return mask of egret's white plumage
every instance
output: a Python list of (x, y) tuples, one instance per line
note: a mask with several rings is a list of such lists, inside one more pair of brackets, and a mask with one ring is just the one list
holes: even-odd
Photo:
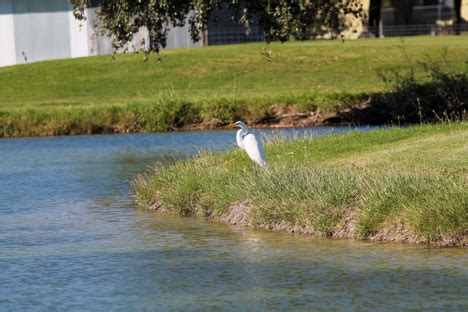
[(243, 150), (245, 150), (245, 147), (243, 141), (243, 129), (241, 129), (237, 131), (236, 137), (236, 141), (239, 147)]
[(244, 144), (245, 150), (251, 159), (260, 165), (265, 168), (268, 166), (266, 159), (266, 156), (263, 150), (262, 143), (258, 142), (254, 134), (249, 134), (244, 137)]
[(264, 168), (268, 168), (268, 164), (266, 160), (266, 156), (263, 150), (263, 147), (261, 143), (256, 137), (253, 133), (249, 133), (248, 127), (243, 121), (238, 121), (233, 125), (241, 128), (237, 131), (236, 138), (237, 143), (240, 148), (246, 151), (248, 155), (254, 162), (258, 164)]

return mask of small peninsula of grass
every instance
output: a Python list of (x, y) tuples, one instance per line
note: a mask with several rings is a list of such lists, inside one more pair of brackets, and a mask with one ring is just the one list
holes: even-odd
[(237, 149), (218, 154), (207, 153), (168, 165), (158, 164), (147, 173), (136, 178), (135, 189), (138, 202), (141, 206), (179, 214), (209, 217), (231, 223), (247, 225), (259, 228), (314, 234), (323, 236), (401, 242), (429, 243), (441, 246), (466, 246), (468, 226), (468, 189), (466, 180), (468, 172), (468, 127), (464, 122), (385, 129), (312, 138), (301, 138), (291, 141), (279, 139), (273, 140), (264, 146), (272, 168), (255, 176), (250, 159), (243, 152)]
[(427, 75), (418, 63), (429, 58), (440, 61), (446, 48), (446, 58), (458, 71), (466, 68), (468, 41), (467, 36), (439, 37), (425, 37), (348, 40), (344, 42), (338, 41), (315, 41), (275, 43), (265, 47), (273, 52), (270, 62), (261, 54), (264, 44), (247, 44), (162, 51), (160, 63), (153, 55), (148, 62), (144, 62), (142, 54), (116, 55), (115, 61), (109, 56), (102, 56), (41, 62), (0, 68), (0, 137), (168, 131), (189, 125), (206, 124), (222, 125), (239, 119), (258, 120), (268, 120), (280, 110), (290, 109), (295, 113), (322, 115), (333, 114), (339, 105), (366, 102), (370, 95), (388, 91), (388, 87), (378, 74), (382, 72), (415, 70), (415, 78), (423, 80)]

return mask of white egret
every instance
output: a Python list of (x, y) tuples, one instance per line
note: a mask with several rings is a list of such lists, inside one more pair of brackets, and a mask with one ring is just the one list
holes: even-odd
[(241, 128), (237, 131), (236, 140), (239, 147), (247, 152), (248, 156), (256, 163), (264, 168), (268, 168), (268, 164), (266, 160), (266, 156), (263, 150), (263, 147), (261, 143), (256, 137), (253, 133), (249, 133), (248, 125), (241, 121), (237, 121), (237, 122), (230, 126), (233, 127), (237, 127)]

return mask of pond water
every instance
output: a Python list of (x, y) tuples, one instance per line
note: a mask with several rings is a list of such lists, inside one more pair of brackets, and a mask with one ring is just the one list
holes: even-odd
[[(136, 208), (128, 180), (152, 162), (176, 155), (191, 155), (203, 147), (218, 151), (235, 145), (234, 131), (211, 132), (3, 139), (0, 145), (0, 310), (220, 310), (345, 310), (354, 309), (371, 310), (419, 309), (468, 310), (468, 258), (464, 249), (429, 249), (419, 246), (357, 242), (348, 240), (334, 240), (259, 231), (219, 224), (201, 219), (172, 216)], [(314, 134), (349, 131), (349, 128), (317, 128), (309, 131)]]

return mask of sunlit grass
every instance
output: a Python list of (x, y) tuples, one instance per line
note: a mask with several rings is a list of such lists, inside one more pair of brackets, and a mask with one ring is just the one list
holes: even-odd
[(362, 96), (384, 91), (386, 87), (379, 75), (381, 71), (416, 69), (416, 76), (422, 76), (422, 69), (414, 65), (429, 57), (440, 61), (445, 46), (449, 50), (446, 55), (453, 66), (464, 66), (468, 57), (468, 39), (464, 36), (447, 37), (419, 37), (400, 39), (395, 38), (374, 40), (322, 41), (292, 42), (283, 44), (275, 43), (268, 46), (272, 51), (272, 61), (267, 61), (261, 54), (263, 44), (248, 44), (162, 51), (160, 63), (154, 55), (145, 63), (141, 54), (117, 55), (115, 61), (109, 56), (103, 56), (43, 62), (0, 68), (0, 135), (51, 135), (83, 133), (93, 133), (93, 128), (102, 128), (98, 133), (130, 131), (165, 131), (174, 126), (174, 116), (166, 114), (173, 106), (188, 105), (197, 113), (186, 112), (186, 119), (197, 117), (198, 121), (209, 121), (214, 118), (229, 121), (240, 115), (244, 118), (261, 118), (267, 115), (266, 107), (271, 104), (294, 105), (300, 110), (319, 108), (322, 112), (333, 111), (337, 104), (360, 101)]

